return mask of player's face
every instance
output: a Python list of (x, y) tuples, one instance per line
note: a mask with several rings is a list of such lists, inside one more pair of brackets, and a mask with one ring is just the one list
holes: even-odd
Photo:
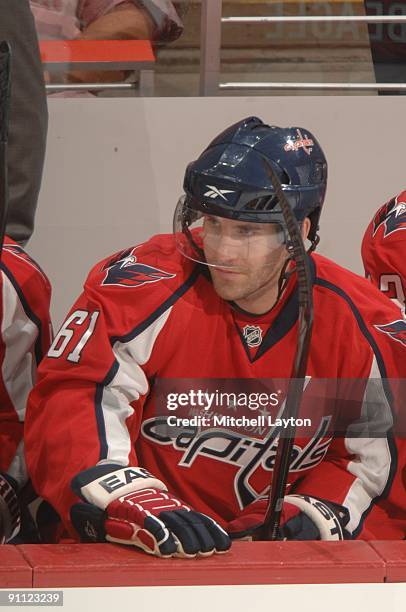
[(235, 301), (243, 300), (250, 296), (272, 290), (276, 287), (282, 267), (287, 257), (287, 253), (284, 243), (284, 234), (280, 226), (276, 224), (244, 222), (206, 215), (204, 219), (202, 237), (204, 253), (210, 270), (214, 287), (216, 291), (223, 299)]

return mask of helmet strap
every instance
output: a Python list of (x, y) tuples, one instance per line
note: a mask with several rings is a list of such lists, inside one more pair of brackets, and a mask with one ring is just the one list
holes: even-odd
[(205, 260), (205, 255), (203, 249), (200, 248), (196, 243), (193, 238), (192, 234), (189, 229), (185, 221), (182, 224), (182, 230), (185, 235), (186, 235), (189, 242), (192, 246), (196, 253), (201, 257), (204, 262)]
[(283, 292), (292, 273), (292, 271), (288, 272), (287, 268), (289, 264), (292, 260), (292, 256), (290, 255), (289, 255), (283, 265), (278, 281), (278, 292), (275, 304), (278, 302)]
[(318, 234), (316, 233), (314, 238), (311, 242), (311, 246), (309, 248), (307, 252), (309, 254), (313, 252), (317, 247), (320, 241), (320, 238)]
[[(293, 271), (287, 271), (287, 268), (290, 262), (293, 261), (293, 257), (291, 253), (291, 249), (289, 247), (289, 243), (287, 243), (287, 248), (289, 255), (284, 264), (281, 271), (278, 282), (278, 292), (277, 297), (275, 303), (278, 302), (282, 294)], [(311, 242), (311, 244), (307, 252), (310, 255), (317, 247), (320, 241), (320, 237), (317, 233), (314, 238)]]

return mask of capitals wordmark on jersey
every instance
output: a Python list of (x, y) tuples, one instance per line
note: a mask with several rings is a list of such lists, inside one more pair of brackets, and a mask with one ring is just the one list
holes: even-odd
[[(188, 469), (201, 457), (214, 462), (216, 469), (221, 469), (221, 464), (233, 465), (236, 469), (233, 483), (234, 493), (241, 510), (269, 490), (270, 474), (274, 467), (279, 437), (283, 427), (265, 427), (261, 437), (251, 436), (246, 431), (216, 428), (201, 431), (198, 427), (188, 427), (176, 432), (167, 427), (166, 417), (155, 417), (144, 421), (142, 425), (142, 435), (156, 444), (164, 446), (171, 446), (180, 453), (178, 465)], [(307, 470), (319, 464), (324, 458), (331, 443), (331, 436), (326, 436), (332, 417), (322, 417), (315, 435), (308, 439), (297, 440), (292, 450), (290, 465), (290, 471), (297, 478), (299, 472)], [(267, 472), (265, 488), (258, 488), (259, 483), (264, 483), (264, 476)]]

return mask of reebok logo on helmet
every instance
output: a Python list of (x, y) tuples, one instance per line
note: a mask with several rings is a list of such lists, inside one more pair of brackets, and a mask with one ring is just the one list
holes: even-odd
[(206, 198), (207, 197), (214, 199), (215, 198), (220, 197), (226, 201), (227, 201), (227, 199), (224, 194), (233, 193), (236, 191), (224, 189), (218, 189), (217, 187), (209, 185), (205, 185), (210, 190), (203, 194)]

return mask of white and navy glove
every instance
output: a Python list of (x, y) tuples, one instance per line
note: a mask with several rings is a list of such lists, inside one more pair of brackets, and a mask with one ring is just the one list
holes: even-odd
[(76, 503), (71, 510), (71, 522), (84, 542), (106, 541), (135, 546), (150, 554), (162, 557), (186, 557), (206, 556), (227, 551), (232, 546), (228, 534), (210, 517), (194, 510), (176, 496), (168, 492), (164, 483), (153, 476), (147, 470), (136, 467), (124, 467), (117, 465), (103, 465), (85, 470), (73, 479), (72, 486), (75, 493), (88, 503)]
[[(287, 495), (284, 499), (279, 534), (281, 540), (339, 540), (350, 539), (350, 534), (344, 529), (349, 520), (349, 514), (347, 508), (309, 496), (296, 495)], [(232, 539), (255, 539), (263, 524), (268, 504), (268, 497), (261, 497), (250, 504), (233, 520), (227, 526), (227, 531)]]
[(20, 508), (17, 493), (17, 483), (9, 476), (0, 472), (0, 544), (4, 544), (16, 536), (20, 530)]

